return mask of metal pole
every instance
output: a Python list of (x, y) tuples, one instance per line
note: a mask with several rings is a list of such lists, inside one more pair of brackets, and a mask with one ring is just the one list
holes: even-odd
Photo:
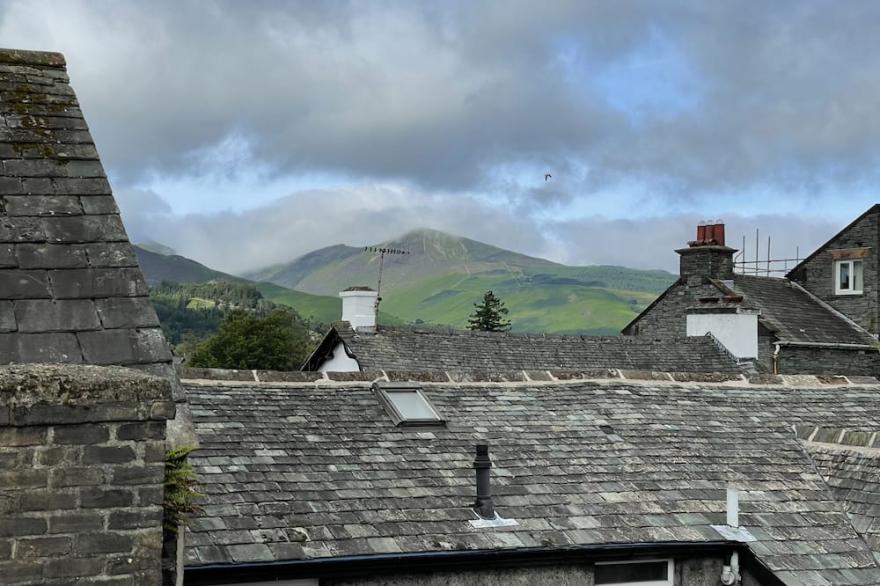
[(381, 300), (381, 289), (382, 275), (384, 264), (384, 258), (385, 252), (384, 250), (380, 252), (380, 264), (378, 277), (377, 288), (376, 308), (378, 316), (378, 307)]
[(771, 238), (768, 234), (767, 262), (767, 276), (770, 276), (771, 270), (771, 255), (770, 250), (771, 242)]
[(759, 230), (760, 229), (756, 228), (756, 245), (755, 268), (755, 276), (759, 275), (758, 274), (759, 260)]

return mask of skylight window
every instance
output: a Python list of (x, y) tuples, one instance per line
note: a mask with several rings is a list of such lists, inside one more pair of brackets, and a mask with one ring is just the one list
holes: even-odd
[(411, 384), (376, 383), (373, 387), (386, 410), (398, 426), (441, 425), (445, 423), (443, 419), (424, 394), (420, 386)]

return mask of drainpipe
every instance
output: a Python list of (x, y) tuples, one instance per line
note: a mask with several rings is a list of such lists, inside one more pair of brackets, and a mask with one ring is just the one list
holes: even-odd
[[(732, 552), (729, 564), (724, 565), (722, 571), (720, 579), (722, 585), (727, 586), (733, 586), (740, 583), (741, 579), (738, 557), (738, 551)], [(727, 525), (731, 527), (739, 527), (738, 518), (738, 494), (737, 489), (730, 487), (727, 490)]]
[(778, 343), (775, 344), (775, 349), (772, 355), (773, 370), (773, 374), (779, 374), (779, 366), (778, 364), (781, 345)]
[(488, 453), (488, 444), (478, 444), (476, 447), (476, 456), (473, 463), (476, 473), (477, 494), (474, 506), (475, 511), (482, 519), (495, 519), (496, 515), (490, 487), (490, 470), (492, 465)]

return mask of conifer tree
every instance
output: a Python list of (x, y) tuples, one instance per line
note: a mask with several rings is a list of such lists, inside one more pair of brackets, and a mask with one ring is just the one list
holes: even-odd
[(474, 303), (475, 309), (469, 317), (468, 324), (468, 328), (472, 330), (502, 332), (511, 330), (511, 323), (505, 316), (510, 312), (504, 305), (503, 301), (494, 295), (493, 291), (490, 290), (485, 293), (480, 303)]

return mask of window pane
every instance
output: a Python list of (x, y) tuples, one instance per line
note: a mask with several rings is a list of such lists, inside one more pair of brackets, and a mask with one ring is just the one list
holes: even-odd
[(858, 261), (853, 261), (852, 266), (852, 291), (862, 291), (863, 275), (863, 261)]
[(607, 564), (595, 565), (595, 585), (612, 584), (624, 584), (633, 582), (663, 581), (668, 579), (668, 561), (659, 561), (655, 562)]
[(839, 268), (839, 290), (850, 290), (850, 264), (847, 262), (840, 262), (838, 266)]
[(437, 416), (431, 408), (417, 391), (387, 391), (387, 395), (403, 419), (409, 420), (414, 419), (437, 419)]

